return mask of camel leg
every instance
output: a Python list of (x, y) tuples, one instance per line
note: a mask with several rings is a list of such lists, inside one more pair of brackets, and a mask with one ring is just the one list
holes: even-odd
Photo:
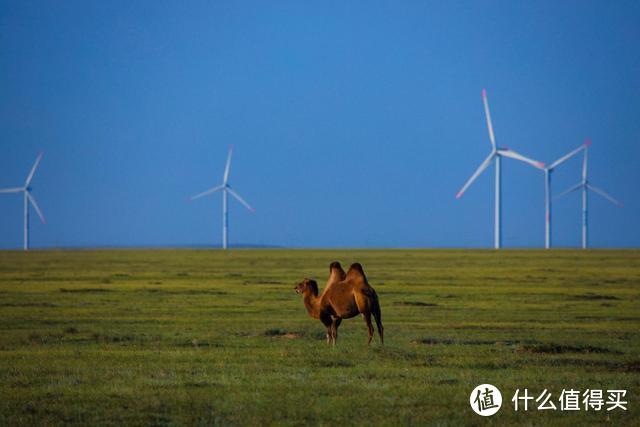
[(332, 341), (333, 331), (333, 323), (331, 318), (326, 316), (321, 316), (321, 321), (325, 326), (327, 328), (326, 337), (327, 344), (331, 344), (333, 340)]
[(368, 329), (368, 344), (370, 344), (373, 336), (374, 334), (374, 329), (371, 320), (371, 313), (367, 311), (363, 313), (364, 318)]
[(380, 335), (381, 343), (384, 344), (384, 328), (382, 324), (381, 317), (381, 312), (378, 306), (372, 313), (374, 317), (377, 326), (379, 337)]
[(369, 337), (368, 338), (368, 342), (370, 345), (374, 332), (374, 330), (371, 321), (371, 303), (366, 296), (360, 293), (356, 293), (356, 295), (354, 295), (356, 304), (360, 313), (362, 313), (364, 318), (367, 325)]
[(335, 346), (337, 339), (337, 332), (338, 328), (341, 323), (342, 319), (340, 318), (334, 318), (333, 321), (332, 325), (333, 335), (333, 343)]

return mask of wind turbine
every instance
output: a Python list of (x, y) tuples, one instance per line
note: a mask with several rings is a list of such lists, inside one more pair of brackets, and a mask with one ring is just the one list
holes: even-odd
[(227, 250), (228, 244), (228, 194), (231, 194), (235, 198), (252, 213), (255, 213), (255, 209), (253, 208), (236, 192), (232, 188), (228, 183), (233, 146), (229, 146), (228, 155), (223, 177), (223, 182), (221, 185), (217, 186), (189, 198), (192, 201), (202, 197), (207, 196), (219, 191), (222, 191), (223, 200), (222, 207), (223, 214), (222, 218), (223, 222), (222, 230), (223, 236), (223, 249)]
[(562, 197), (578, 189), (582, 189), (582, 249), (586, 249), (588, 246), (588, 190), (590, 190), (604, 198), (619, 207), (623, 207), (622, 203), (611, 196), (601, 189), (592, 185), (588, 179), (587, 175), (588, 151), (588, 145), (590, 145), (590, 140), (583, 148), (583, 157), (582, 178), (581, 182), (559, 194), (556, 198)]
[(547, 167), (542, 168), (544, 173), (545, 185), (545, 248), (548, 249), (552, 246), (552, 237), (551, 228), (552, 224), (551, 205), (551, 175), (555, 168), (579, 153), (580, 151), (584, 150), (586, 151), (588, 146), (592, 143), (587, 139), (584, 144), (555, 161)]
[(484, 88), (482, 92), (485, 113), (491, 145), (492, 148), (490, 153), (456, 195), (456, 198), (460, 198), (467, 189), (484, 170), (488, 168), (492, 160), (495, 160), (495, 206), (494, 229), (494, 245), (495, 249), (500, 249), (502, 245), (501, 228), (501, 163), (502, 157), (508, 157), (525, 162), (537, 168), (544, 168), (544, 163), (528, 158), (516, 152), (505, 147), (499, 147), (496, 145), (490, 113), (486, 90)]
[(24, 201), (24, 242), (23, 247), (24, 251), (28, 251), (29, 247), (29, 204), (30, 202), (40, 218), (42, 223), (45, 224), (45, 219), (37, 204), (35, 198), (31, 195), (32, 187), (30, 187), (30, 183), (41, 160), (43, 153), (41, 152), (37, 157), (33, 166), (23, 186), (19, 187), (0, 189), (0, 193), (23, 193)]

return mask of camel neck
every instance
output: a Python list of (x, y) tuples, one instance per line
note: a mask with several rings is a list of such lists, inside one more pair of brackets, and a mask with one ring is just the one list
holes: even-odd
[(314, 318), (320, 318), (320, 311), (318, 306), (319, 298), (311, 293), (307, 293), (304, 297), (304, 304), (310, 316)]

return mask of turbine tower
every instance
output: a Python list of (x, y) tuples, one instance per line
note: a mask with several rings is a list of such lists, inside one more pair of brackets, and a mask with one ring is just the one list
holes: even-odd
[(43, 224), (45, 223), (45, 218), (40, 210), (34, 197), (31, 193), (32, 189), (30, 186), (31, 181), (40, 162), (43, 155), (42, 151), (37, 157), (35, 162), (23, 186), (19, 187), (0, 189), (0, 193), (18, 193), (22, 192), (24, 200), (23, 202), (24, 208), (24, 227), (23, 231), (24, 239), (23, 247), (24, 251), (28, 251), (29, 247), (29, 202), (33, 207), (40, 218), (40, 219)]
[(592, 185), (588, 179), (587, 167), (588, 159), (588, 145), (591, 143), (590, 142), (583, 147), (583, 157), (582, 178), (581, 182), (559, 194), (556, 198), (560, 198), (578, 189), (582, 189), (582, 249), (586, 249), (588, 246), (588, 190), (590, 190), (604, 198), (619, 207), (623, 206), (621, 202), (620, 202), (601, 189)]
[(587, 139), (584, 144), (555, 161), (547, 167), (542, 168), (544, 173), (545, 185), (545, 248), (548, 249), (552, 246), (552, 235), (551, 231), (552, 223), (551, 188), (551, 177), (552, 173), (558, 166), (576, 155), (583, 150), (587, 150), (587, 148), (591, 143), (591, 141)]
[(233, 147), (232, 144), (229, 148), (228, 155), (223, 177), (223, 182), (221, 185), (217, 186), (189, 198), (191, 201), (214, 193), (222, 190), (222, 220), (223, 248), (225, 251), (228, 247), (228, 194), (232, 195), (235, 198), (251, 212), (255, 214), (255, 209), (250, 206), (241, 196), (232, 189), (228, 182)]
[(486, 90), (484, 88), (482, 92), (485, 113), (492, 150), (489, 155), (481, 164), (457, 194), (455, 198), (460, 198), (467, 189), (484, 170), (488, 168), (492, 160), (495, 160), (495, 205), (494, 228), (494, 245), (495, 249), (500, 249), (502, 245), (501, 226), (501, 163), (502, 157), (508, 157), (525, 162), (537, 168), (544, 168), (544, 163), (528, 158), (516, 152), (505, 147), (499, 147), (496, 145), (490, 113)]

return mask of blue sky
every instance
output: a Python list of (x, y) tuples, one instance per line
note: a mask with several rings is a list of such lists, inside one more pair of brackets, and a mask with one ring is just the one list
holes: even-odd
[[(622, 210), (595, 196), (591, 197), (591, 245), (603, 247), (639, 246), (640, 118), (640, 2), (580, 1), (554, 2), (246, 2), (78, 1), (50, 2), (0, 1), (0, 188), (22, 184), (39, 150), (46, 152), (32, 185), (48, 223), (31, 222), (33, 247), (220, 244), (221, 196), (186, 203), (187, 197), (220, 183), (228, 144), (235, 147), (230, 183), (257, 209), (255, 216), (231, 201), (230, 243), (246, 243), (300, 247), (491, 247), (493, 232), (493, 168), (489, 169), (458, 201), (454, 195), (490, 150), (481, 97), (482, 87), (488, 89), (497, 142), (547, 163), (591, 138), (590, 179), (626, 204)], [(519, 162), (504, 162), (504, 246), (539, 247), (544, 244), (543, 173)], [(554, 204), (554, 240), (559, 247), (579, 245), (580, 197), (575, 194)], [(0, 248), (19, 248), (22, 243), (22, 203), (18, 195), (0, 195)], [(553, 176), (556, 193), (579, 180), (580, 161), (574, 158)]]

